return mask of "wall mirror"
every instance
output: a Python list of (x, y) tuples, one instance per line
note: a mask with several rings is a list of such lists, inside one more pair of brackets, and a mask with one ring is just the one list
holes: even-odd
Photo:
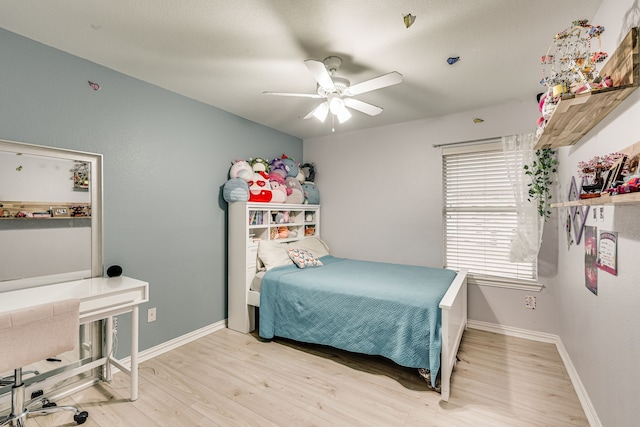
[(101, 155), (0, 140), (0, 217), (0, 257), (3, 266), (0, 270), (0, 292), (102, 275), (102, 159)]
[[(30, 287), (42, 286), (103, 275), (102, 174), (102, 155), (9, 141), (0, 140), (0, 302), (3, 293)], [(101, 351), (101, 340), (99, 322), (81, 326), (79, 342), (75, 350), (54, 358), (59, 360), (45, 361), (24, 369), (31, 372), (23, 378), (27, 384), (45, 379), (64, 370), (70, 370), (81, 364), (88, 363), (98, 357)], [(11, 387), (7, 383), (11, 371), (0, 375), (0, 408), (8, 396)]]

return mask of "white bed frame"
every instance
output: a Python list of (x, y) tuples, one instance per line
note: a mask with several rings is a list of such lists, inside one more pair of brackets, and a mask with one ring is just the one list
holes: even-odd
[(456, 364), (458, 351), (462, 336), (467, 324), (467, 272), (462, 269), (458, 274), (443, 297), (439, 305), (442, 311), (442, 329), (441, 368), (441, 399), (448, 402), (450, 395), (450, 386), (451, 376)]
[[(261, 230), (271, 226), (268, 222), (258, 225), (250, 225), (249, 217), (251, 210), (262, 210), (268, 212), (267, 217), (274, 211), (287, 210), (301, 212), (314, 211), (315, 237), (320, 237), (320, 205), (303, 205), (235, 202), (229, 204), (229, 224), (228, 251), (229, 255), (228, 310), (227, 323), (229, 328), (245, 334), (255, 329), (255, 307), (260, 307), (260, 293), (251, 289), (252, 281), (256, 274), (258, 243), (251, 238), (252, 233), (256, 233), (256, 227)], [(449, 401), (451, 375), (456, 364), (458, 350), (467, 322), (467, 271), (460, 271), (439, 303), (442, 313), (441, 384), (441, 398), (445, 401)], [(301, 228), (308, 223), (304, 222), (295, 222), (290, 225)], [(304, 233), (300, 233), (298, 238), (288, 240), (298, 240), (304, 238)]]
[[(442, 311), (442, 320), (441, 377), (441, 399), (448, 402), (450, 395), (450, 386), (451, 376), (456, 364), (458, 351), (462, 336), (467, 324), (467, 271), (461, 271), (457, 275), (442, 299), (439, 305)], [(260, 303), (260, 293), (247, 288), (247, 302), (249, 310), (253, 315), (254, 307), (259, 307)]]

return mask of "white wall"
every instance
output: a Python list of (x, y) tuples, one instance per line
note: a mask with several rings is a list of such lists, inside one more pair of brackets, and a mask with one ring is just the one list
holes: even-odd
[[(639, 276), (640, 230), (638, 223), (640, 206), (609, 206), (604, 209), (605, 221), (594, 221), (590, 211), (587, 224), (600, 229), (618, 231), (618, 276), (613, 276), (601, 270), (598, 274), (598, 296), (585, 288), (584, 271), (584, 241), (567, 249), (566, 240), (562, 235), (559, 247), (559, 272), (552, 285), (558, 287), (561, 307), (560, 335), (602, 424), (606, 426), (637, 426), (640, 413), (638, 406), (638, 393), (640, 389), (640, 371), (638, 364), (640, 353), (640, 296)], [(577, 163), (599, 155), (611, 153), (640, 141), (640, 90), (636, 91), (573, 147), (560, 148), (561, 197), (566, 198), (571, 177), (577, 173)], [(640, 26), (640, 6), (638, 0), (604, 0), (592, 23), (606, 27), (602, 39), (602, 50), (612, 53), (632, 26)]]
[[(432, 148), (431, 144), (477, 139), (532, 131), (538, 112), (533, 93), (531, 103), (523, 101), (481, 110), (345, 134), (304, 140), (304, 162), (315, 162), (322, 206), (322, 233), (336, 255), (356, 258), (436, 266), (442, 265), (441, 172), (440, 151)], [(603, 230), (618, 231), (618, 277), (600, 271), (598, 296), (593, 295), (584, 285), (584, 245), (567, 247), (563, 222), (555, 217), (546, 225), (543, 244), (539, 258), (540, 280), (546, 287), (537, 295), (537, 310), (524, 310), (524, 292), (472, 285), (469, 291), (469, 315), (471, 319), (559, 335), (563, 342), (603, 426), (636, 426), (640, 415), (637, 403), (640, 389), (640, 370), (637, 365), (640, 354), (640, 265), (637, 258), (640, 251), (640, 206), (606, 207), (604, 221), (587, 222)], [(576, 172), (578, 161), (619, 150), (640, 140), (640, 90), (637, 90), (575, 146), (559, 149), (560, 167), (558, 197), (565, 198), (571, 175)], [(601, 50), (612, 53), (631, 27), (640, 25), (640, 0), (605, 0), (592, 23), (605, 26)], [(474, 125), (471, 120), (476, 116), (485, 119), (485, 123)], [(568, 23), (577, 17), (567, 17)]]

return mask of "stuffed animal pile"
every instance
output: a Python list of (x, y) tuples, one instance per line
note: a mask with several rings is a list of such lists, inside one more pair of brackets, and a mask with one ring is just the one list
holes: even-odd
[(223, 198), (228, 202), (247, 202), (301, 204), (319, 204), (319, 193), (313, 181), (315, 177), (315, 168), (313, 164), (300, 165), (284, 154), (279, 158), (275, 158), (270, 161), (259, 157), (246, 160), (237, 160), (232, 162), (229, 174), (229, 180), (223, 185)]

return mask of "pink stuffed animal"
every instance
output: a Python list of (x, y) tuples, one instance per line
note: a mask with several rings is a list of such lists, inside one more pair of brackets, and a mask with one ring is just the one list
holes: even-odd
[(271, 203), (286, 203), (286, 199), (288, 194), (289, 194), (290, 190), (286, 185), (285, 180), (278, 172), (272, 171), (269, 176), (269, 180), (271, 187), (272, 192), (272, 196)]

